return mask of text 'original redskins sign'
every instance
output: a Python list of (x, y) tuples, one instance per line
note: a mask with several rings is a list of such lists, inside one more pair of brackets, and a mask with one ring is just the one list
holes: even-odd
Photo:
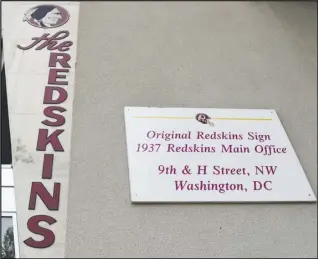
[[(54, 28), (61, 27), (70, 21), (70, 13), (64, 8), (60, 6), (47, 4), (48, 5), (39, 5), (26, 11), (23, 18), (23, 23), (39, 28), (39, 33), (45, 29), (45, 33), (39, 36), (35, 36), (31, 38), (29, 44), (18, 44), (17, 48), (23, 51), (49, 51), (50, 53), (47, 61), (48, 67), (48, 76), (46, 81), (43, 81), (44, 92), (43, 99), (43, 114), (45, 119), (38, 121), (41, 125), (37, 134), (37, 140), (34, 144), (36, 151), (43, 153), (43, 164), (38, 165), (42, 176), (37, 176), (38, 181), (32, 181), (29, 194), (28, 210), (37, 213), (41, 200), (47, 209), (47, 213), (43, 213), (42, 209), (38, 216), (31, 213), (26, 223), (27, 227), (30, 232), (28, 239), (24, 233), (22, 242), (29, 247), (34, 248), (47, 248), (52, 246), (56, 241), (60, 242), (63, 240), (56, 240), (56, 233), (49, 227), (55, 224), (66, 224), (56, 219), (53, 212), (60, 211), (61, 199), (67, 199), (64, 195), (63, 188), (69, 188), (61, 185), (61, 171), (55, 175), (58, 166), (56, 161), (62, 153), (66, 152), (65, 145), (61, 139), (66, 140), (60, 137), (67, 132), (59, 127), (65, 126), (67, 116), (63, 116), (69, 112), (63, 105), (68, 98), (69, 83), (68, 79), (75, 63), (71, 56), (70, 51), (73, 46), (73, 41), (68, 39), (70, 35), (70, 31), (62, 29), (58, 31), (50, 32)], [(54, 181), (53, 190), (46, 187), (49, 181)]]

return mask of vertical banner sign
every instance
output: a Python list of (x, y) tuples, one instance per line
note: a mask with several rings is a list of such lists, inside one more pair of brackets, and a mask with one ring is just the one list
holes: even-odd
[(17, 213), (20, 253), (22, 258), (64, 258), (65, 245), (69, 171), (70, 161), (70, 149), (75, 69), (79, 6), (79, 2), (27, 2), (2, 2), (2, 29), (4, 44), (4, 59), (6, 71), (10, 125), (13, 153), (13, 167), (15, 184)]
[(214, 109), (125, 107), (125, 115), (131, 198), (132, 202), (315, 202), (316, 198), (293, 148), (277, 115), (274, 110)]

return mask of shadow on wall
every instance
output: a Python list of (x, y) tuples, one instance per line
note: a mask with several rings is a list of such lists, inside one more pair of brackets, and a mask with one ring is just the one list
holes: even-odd
[(293, 37), (295, 37), (303, 50), (308, 53), (313, 61), (317, 66), (317, 2), (291, 2), (287, 1), (285, 2), (267, 2), (267, 4), (277, 18), (282, 22), (282, 26), (291, 33)]

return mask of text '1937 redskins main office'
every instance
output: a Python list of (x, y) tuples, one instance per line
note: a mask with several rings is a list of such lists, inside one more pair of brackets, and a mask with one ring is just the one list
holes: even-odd
[(317, 169), (317, 2), (130, 2), (2, 1), (1, 90), (1, 258), (127, 257), (317, 257), (317, 209), (316, 205)]

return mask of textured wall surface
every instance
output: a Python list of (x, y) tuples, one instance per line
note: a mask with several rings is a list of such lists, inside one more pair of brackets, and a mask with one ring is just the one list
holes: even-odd
[(124, 120), (124, 106), (195, 107), (228, 108), (267, 108), (276, 109), (316, 194), (317, 186), (317, 3), (276, 2), (169, 2), (82, 2), (80, 13), (77, 65), (72, 141), (72, 152), (66, 252), (68, 257), (233, 257), (317, 257), (317, 204), (263, 204), (217, 205), (213, 204), (175, 205), (134, 205), (130, 203)]

